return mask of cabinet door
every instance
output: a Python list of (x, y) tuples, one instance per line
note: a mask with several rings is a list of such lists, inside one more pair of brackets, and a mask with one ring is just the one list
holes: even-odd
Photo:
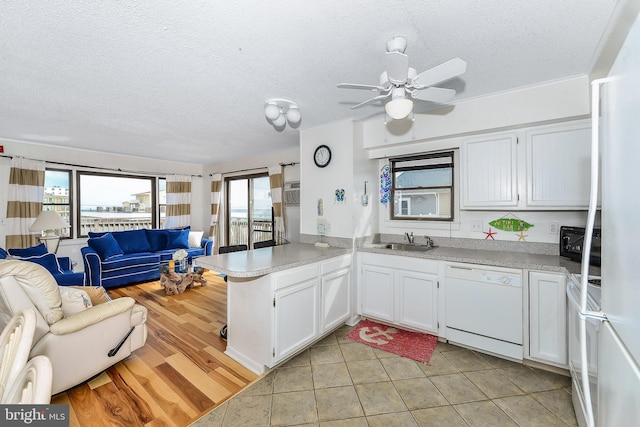
[(321, 280), (321, 327), (321, 334), (337, 326), (346, 321), (350, 314), (351, 300), (351, 289), (350, 285), (351, 279), (351, 271), (348, 267), (323, 276)]
[(318, 320), (318, 295), (319, 279), (315, 278), (304, 282), (281, 289), (275, 292), (274, 301), (275, 318), (274, 345), (273, 355), (275, 363), (279, 362), (314, 340), (318, 335), (319, 331)]
[(381, 267), (370, 265), (362, 265), (362, 278), (361, 289), (360, 314), (391, 322), (393, 321), (394, 299), (394, 274), (393, 269), (385, 267)]
[(517, 136), (512, 133), (508, 133), (468, 139), (462, 141), (462, 169), (461, 173), (462, 195), (461, 208), (487, 208), (514, 207), (518, 205), (516, 164), (517, 160), (516, 152), (517, 144)]
[(437, 296), (438, 280), (436, 275), (410, 271), (397, 271), (396, 293), (397, 297), (396, 316), (395, 322), (399, 325), (408, 327), (426, 332), (438, 333), (437, 314)]
[(565, 289), (566, 279), (564, 275), (538, 272), (529, 272), (529, 352), (530, 358), (562, 367), (568, 367), (567, 354), (566, 303), (566, 296)]
[(590, 122), (585, 122), (541, 127), (527, 132), (526, 144), (527, 152), (527, 206), (536, 207), (565, 208), (587, 208), (590, 189), (590, 165), (591, 129)]

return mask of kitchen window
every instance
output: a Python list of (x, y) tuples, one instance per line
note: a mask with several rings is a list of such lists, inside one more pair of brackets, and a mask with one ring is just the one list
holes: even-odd
[(453, 221), (453, 181), (454, 157), (453, 152), (433, 153), (400, 158), (390, 159), (392, 177), (391, 200), (391, 220), (448, 221)]

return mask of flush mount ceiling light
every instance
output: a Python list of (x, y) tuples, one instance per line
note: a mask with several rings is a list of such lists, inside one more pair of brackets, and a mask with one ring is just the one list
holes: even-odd
[(265, 101), (265, 115), (267, 119), (276, 129), (283, 130), (287, 122), (291, 128), (297, 128), (301, 121), (301, 114), (298, 106), (295, 102), (285, 99), (273, 98)]

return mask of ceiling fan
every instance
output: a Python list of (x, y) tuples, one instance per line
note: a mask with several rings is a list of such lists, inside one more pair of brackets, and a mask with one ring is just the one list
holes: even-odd
[(371, 90), (379, 92), (380, 94), (352, 107), (354, 109), (379, 101), (391, 98), (385, 105), (386, 114), (393, 119), (401, 119), (407, 117), (413, 109), (413, 100), (423, 100), (443, 104), (452, 100), (456, 93), (453, 89), (434, 87), (434, 85), (460, 75), (466, 71), (466, 62), (458, 58), (453, 59), (435, 67), (418, 74), (414, 68), (408, 66), (408, 57), (404, 52), (407, 46), (406, 38), (398, 36), (388, 40), (386, 47), (386, 70), (380, 76), (379, 85), (374, 85), (343, 83), (337, 85), (338, 88)]

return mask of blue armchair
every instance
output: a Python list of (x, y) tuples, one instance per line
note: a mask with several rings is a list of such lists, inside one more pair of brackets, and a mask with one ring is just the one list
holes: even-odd
[(82, 272), (74, 272), (72, 268), (72, 264), (69, 257), (58, 257), (54, 254), (48, 253), (45, 245), (43, 243), (33, 247), (21, 249), (9, 249), (8, 253), (0, 248), (0, 259), (6, 258), (10, 255), (14, 259), (37, 263), (45, 268), (49, 271), (60, 286), (85, 286), (85, 274)]

